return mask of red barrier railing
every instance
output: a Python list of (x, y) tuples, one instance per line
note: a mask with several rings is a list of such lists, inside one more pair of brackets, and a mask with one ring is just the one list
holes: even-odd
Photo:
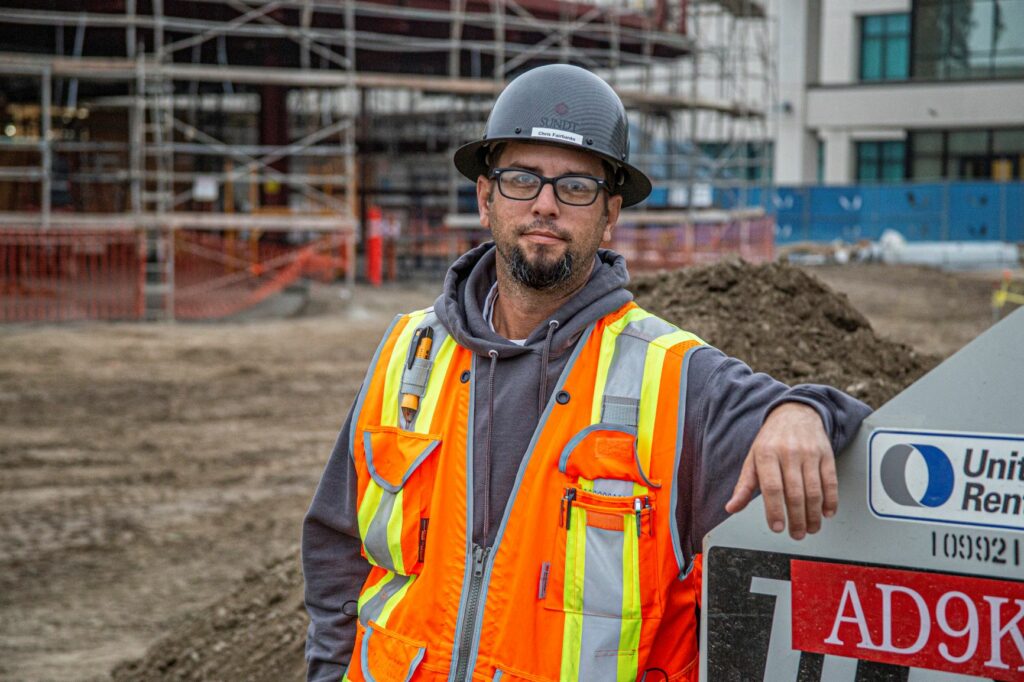
[(660, 269), (672, 269), (694, 264), (713, 262), (728, 256), (737, 256), (754, 263), (768, 262), (774, 258), (774, 221), (770, 218), (763, 217), (722, 222), (698, 223), (674, 226), (639, 227), (624, 225), (617, 227), (608, 246), (625, 256), (631, 272)]
[(70, 321), (87, 319), (102, 320), (130, 320), (142, 317), (144, 304), (141, 273), (145, 271), (139, 234), (124, 231), (34, 230), (0, 230), (0, 322)]

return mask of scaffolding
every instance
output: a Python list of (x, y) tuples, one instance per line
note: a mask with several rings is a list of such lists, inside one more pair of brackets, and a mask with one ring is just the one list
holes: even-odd
[(473, 192), (449, 161), (456, 147), (479, 134), (494, 96), (517, 73), (546, 62), (576, 63), (602, 75), (616, 88), (630, 111), (633, 159), (653, 176), (656, 191), (641, 211), (624, 214), (623, 223), (642, 227), (652, 211), (661, 212), (654, 224), (708, 222), (701, 212), (728, 210), (730, 220), (753, 216), (766, 192), (749, 191), (770, 182), (767, 113), (774, 96), (769, 32), (761, 3), (754, 0), (594, 0), (588, 4), (540, 0), (419, 0), (415, 2), (311, 0), (52, 0), (45, 9), (27, 0), (0, 7), (0, 230), (130, 230), (139, 235), (146, 266), (143, 297), (146, 318), (174, 317), (176, 233), (215, 231), (232, 240), (276, 238), (296, 242), (322, 234), (343, 245), (346, 278), (353, 281), (355, 242), (367, 238), (369, 210), (383, 208), (415, 243), (413, 267), (431, 259), (445, 263), (472, 239)]

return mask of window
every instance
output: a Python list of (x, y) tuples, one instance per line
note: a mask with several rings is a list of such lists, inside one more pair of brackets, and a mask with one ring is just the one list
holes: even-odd
[(928, 79), (964, 79), (1018, 77), (1024, 74), (1024, 0), (918, 0), (914, 3), (913, 18), (914, 47), (912, 61), (913, 78)]
[(909, 67), (910, 19), (908, 13), (864, 16), (860, 18), (860, 80), (867, 82), (873, 81), (904, 80), (908, 78)]
[(1024, 128), (989, 130), (914, 131), (909, 134), (909, 177), (915, 180), (927, 181), (940, 179), (955, 180), (1001, 180), (1024, 179)]
[(865, 141), (856, 143), (857, 147), (857, 181), (862, 182), (900, 182), (905, 179), (906, 155), (906, 144), (902, 141)]

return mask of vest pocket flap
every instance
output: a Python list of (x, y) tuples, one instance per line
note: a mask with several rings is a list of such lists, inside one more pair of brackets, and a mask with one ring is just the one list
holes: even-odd
[(388, 682), (409, 680), (424, 657), (425, 651), (424, 645), (388, 631), (371, 621), (362, 640), (361, 665), (363, 676), (367, 682)]
[(421, 464), (434, 452), (441, 440), (437, 435), (411, 432), (391, 427), (367, 427), (363, 434), (367, 465), (370, 475), (376, 483), (388, 492), (397, 493)]
[(605, 480), (630, 481), (653, 488), (661, 487), (658, 482), (650, 480), (642, 469), (637, 452), (637, 432), (635, 428), (618, 424), (599, 423), (588, 426), (576, 434), (565, 446), (559, 458), (559, 471), (573, 477), (581, 477), (592, 481)]

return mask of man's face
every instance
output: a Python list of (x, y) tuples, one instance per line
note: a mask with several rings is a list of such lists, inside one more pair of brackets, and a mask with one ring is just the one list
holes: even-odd
[[(545, 184), (539, 195), (531, 200), (508, 199), (498, 191), (497, 181), (482, 177), (476, 182), (481, 224), (491, 230), (502, 266), (519, 283), (532, 289), (556, 291), (578, 285), (590, 272), (594, 256), (602, 240), (609, 240), (620, 211), (622, 199), (601, 189), (595, 202), (588, 206), (566, 205), (556, 198), (553, 185)], [(498, 159), (492, 161), (492, 167), (525, 169), (549, 178), (571, 173), (605, 178), (601, 160), (592, 154), (554, 145), (512, 142), (504, 146)]]

